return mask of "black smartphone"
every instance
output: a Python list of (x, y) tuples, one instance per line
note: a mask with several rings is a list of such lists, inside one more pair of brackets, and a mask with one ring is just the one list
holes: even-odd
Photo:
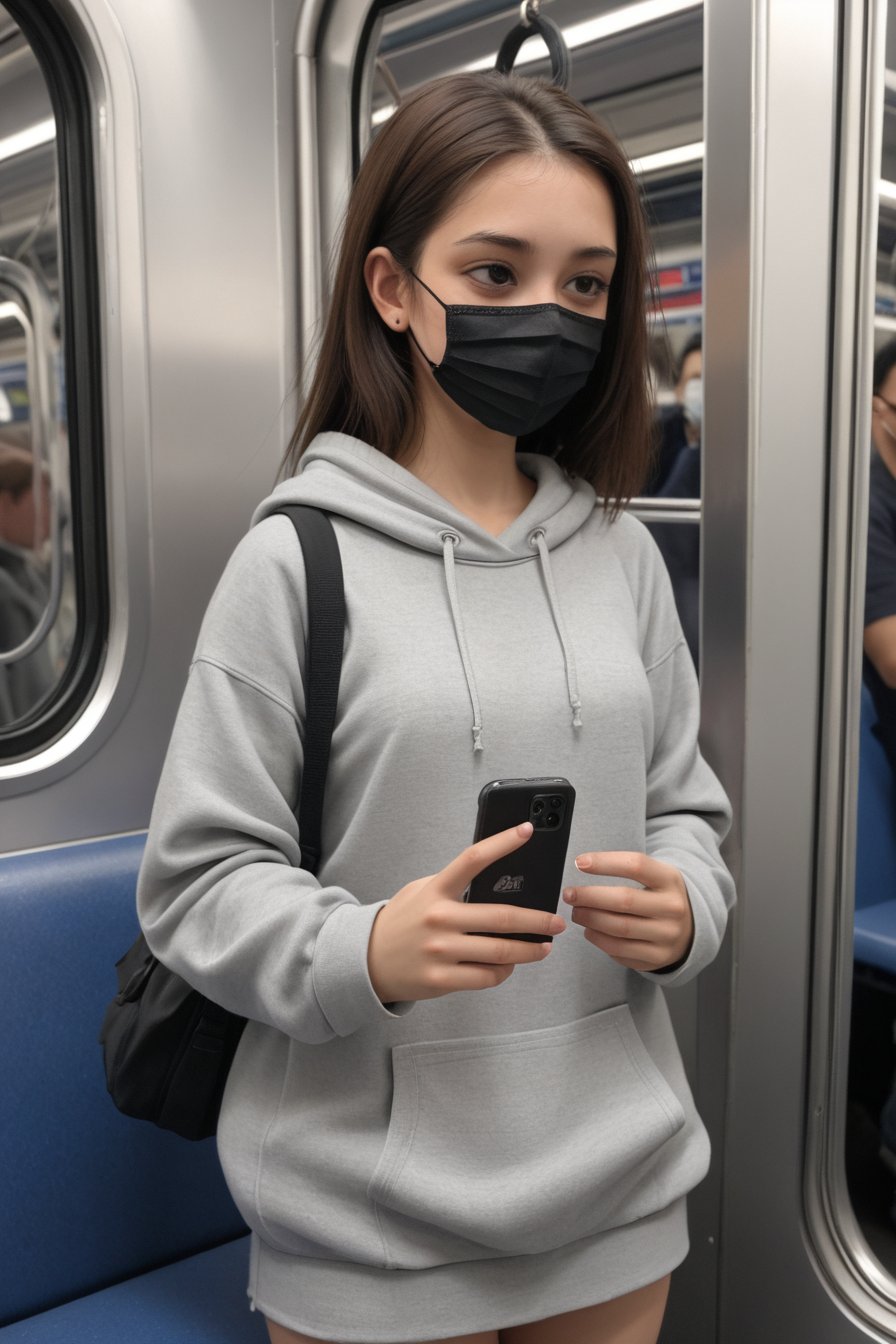
[[(513, 904), (555, 913), (561, 892), (576, 791), (567, 779), (560, 777), (492, 780), (480, 791), (474, 842), (529, 820), (533, 826), (532, 836), (521, 848), (490, 865), (474, 878), (465, 894), (467, 902)], [(518, 933), (486, 935), (509, 937), (524, 941), (553, 941), (549, 935)]]

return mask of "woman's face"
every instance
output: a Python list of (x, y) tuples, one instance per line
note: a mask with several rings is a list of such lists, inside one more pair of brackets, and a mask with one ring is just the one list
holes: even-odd
[[(617, 250), (615, 213), (610, 190), (596, 173), (570, 156), (548, 158), (537, 155), (511, 155), (480, 171), (426, 240), (415, 271), (445, 305), (524, 305), (552, 302), (589, 317), (605, 317)], [(440, 363), (446, 342), (444, 311), (436, 300), (412, 280), (407, 298), (408, 317), (414, 333), (430, 361)]]

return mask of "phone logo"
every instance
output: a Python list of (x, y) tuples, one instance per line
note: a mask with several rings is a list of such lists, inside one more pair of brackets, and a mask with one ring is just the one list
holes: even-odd
[(500, 878), (493, 888), (494, 892), (499, 893), (514, 893), (522, 891), (524, 884), (524, 876), (515, 876), (505, 875)]

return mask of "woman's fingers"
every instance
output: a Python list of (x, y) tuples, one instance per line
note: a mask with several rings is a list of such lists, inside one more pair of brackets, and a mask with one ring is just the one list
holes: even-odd
[(477, 990), (496, 987), (506, 981), (514, 970), (514, 965), (489, 965), (460, 963), (453, 968), (452, 977), (452, 990)]
[(586, 928), (583, 936), (595, 946), (622, 964), (638, 970), (656, 971), (669, 963), (668, 942), (641, 941), (614, 937)]
[(444, 912), (451, 925), (470, 934), (481, 933), (507, 934), (512, 933), (526, 933), (545, 938), (562, 933), (567, 924), (560, 915), (526, 907), (507, 904), (475, 904), (460, 905)]
[[(480, 904), (464, 904), (459, 900), (474, 877), (495, 861), (518, 849), (528, 841), (534, 829), (531, 823), (527, 822), (474, 843), (453, 860), (437, 877), (438, 884), (451, 901), (447, 908), (433, 911), (433, 916), (447, 921), (454, 927), (471, 935), (478, 933), (509, 934), (526, 933), (545, 938), (561, 933), (566, 927), (565, 920), (557, 914), (508, 903)], [(539, 960), (545, 955), (537, 951), (537, 945), (498, 937), (494, 939), (477, 939), (483, 950), (488, 942), (492, 944), (491, 952), (478, 956), (472, 952), (464, 953), (463, 960), (494, 962), (506, 959), (516, 962)], [(520, 948), (536, 948), (536, 953), (519, 953)]]
[(580, 871), (599, 876), (626, 878), (639, 883), (646, 888), (661, 888), (668, 885), (670, 881), (681, 878), (678, 869), (671, 865), (652, 858), (643, 852), (599, 852), (579, 854), (575, 859), (576, 866)]
[(584, 905), (575, 907), (571, 916), (571, 922), (615, 938), (651, 942), (663, 940), (675, 936), (684, 910), (676, 910), (665, 917), (626, 914), (597, 909)]
[(676, 907), (677, 899), (675, 892), (621, 886), (603, 887), (590, 885), (564, 889), (562, 900), (576, 910), (587, 909), (635, 918), (662, 918), (671, 914)]
[(530, 822), (525, 822), (470, 845), (445, 867), (437, 876), (438, 883), (446, 893), (459, 899), (474, 878), (490, 864), (520, 848), (531, 837), (534, 828)]
[[(436, 875), (411, 881), (384, 904), (373, 922), (367, 952), (368, 973), (375, 992), (384, 1003), (435, 997), (461, 990), (493, 987), (504, 982), (517, 965), (543, 960), (551, 947), (545, 939), (567, 927), (561, 916), (506, 904), (478, 906), (460, 900), (471, 880), (490, 864), (521, 847), (531, 837), (533, 826), (527, 822), (471, 845)], [(525, 941), (503, 935), (521, 933), (534, 934), (539, 942)]]
[(620, 964), (630, 969), (643, 972), (653, 972), (659, 968), (660, 962), (655, 952), (651, 960), (637, 960), (630, 944), (621, 945), (613, 951), (610, 941), (586, 929), (584, 935), (585, 939), (612, 957)]
[(562, 900), (572, 907), (571, 921), (582, 926), (587, 940), (623, 965), (636, 970), (654, 971), (678, 964), (688, 953), (694, 934), (693, 914), (684, 878), (674, 866), (635, 852), (597, 852), (577, 856), (576, 865), (582, 872), (623, 879), (628, 885), (588, 885), (565, 889)]
[(534, 942), (466, 935), (461, 946), (453, 943), (453, 959), (460, 963), (469, 963), (489, 965), (516, 965), (542, 961), (549, 954), (552, 944), (548, 942)]

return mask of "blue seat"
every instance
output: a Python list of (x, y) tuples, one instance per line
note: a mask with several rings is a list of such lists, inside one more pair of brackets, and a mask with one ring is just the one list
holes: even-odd
[[(0, 858), (0, 1150), (3, 1166), (0, 1206), (0, 1328), (15, 1340), (168, 1340), (183, 1344), (209, 1340), (251, 1340), (264, 1323), (249, 1314), (245, 1296), (248, 1259), (246, 1228), (227, 1191), (212, 1139), (194, 1144), (118, 1113), (107, 1095), (97, 1035), (105, 1006), (115, 991), (114, 964), (138, 934), (134, 889), (145, 838), (140, 834)], [(210, 1293), (235, 1305), (230, 1334), (207, 1314)], [(55, 1335), (53, 1320), (66, 1322)], [(233, 1274), (229, 1299), (223, 1290)]]
[(870, 693), (863, 685), (862, 696), (856, 857), (854, 955), (856, 961), (896, 977), (896, 781), (883, 747), (872, 731), (876, 716)]
[(248, 1238), (244, 1237), (219, 1248), (192, 1256), (164, 1269), (154, 1271), (1, 1329), (5, 1344), (104, 1344), (117, 1340), (124, 1344), (267, 1344), (268, 1336), (261, 1313), (249, 1313), (245, 1291), (248, 1274)]

